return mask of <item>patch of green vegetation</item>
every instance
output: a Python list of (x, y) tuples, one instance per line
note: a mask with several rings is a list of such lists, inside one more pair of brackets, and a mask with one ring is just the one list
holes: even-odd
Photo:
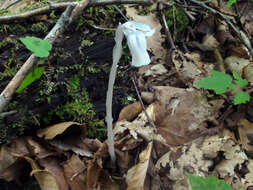
[(75, 29), (77, 32), (83, 25), (84, 27), (85, 23), (83, 16), (81, 16), (80, 15), (79, 20)]
[(53, 10), (50, 14), (50, 18), (52, 19), (56, 19), (57, 18), (55, 14), (54, 15), (54, 11)]
[(175, 5), (164, 12), (165, 16), (168, 26), (169, 27), (174, 27), (174, 36), (177, 36), (177, 39), (180, 39), (184, 31), (187, 27), (190, 21), (189, 20), (183, 9), (184, 8), (176, 8)]
[(23, 26), (19, 24), (4, 24), (0, 26), (0, 32), (2, 33), (7, 32), (14, 33), (14, 34), (19, 32), (26, 33), (27, 33), (27, 29)]
[[(92, 103), (91, 103), (87, 92), (85, 88), (81, 89), (79, 84), (80, 80), (79, 75), (74, 75), (66, 82), (66, 86), (68, 91), (69, 101), (67, 101), (64, 105), (60, 106), (59, 106), (55, 109), (51, 111), (50, 110), (49, 116), (55, 114), (61, 119), (63, 120), (70, 119), (77, 122), (81, 123), (85, 123), (87, 127), (87, 135), (90, 137), (94, 137), (99, 138), (101, 139), (106, 137), (106, 130), (104, 127), (104, 121), (95, 118), (96, 113), (95, 112), (92, 107)], [(51, 119), (45, 118), (44, 121), (50, 120)]]
[(142, 16), (149, 14), (152, 10), (152, 5), (151, 6), (147, 6), (138, 14)]
[(83, 47), (90, 46), (94, 44), (94, 42), (87, 40), (83, 39), (85, 40), (82, 40), (81, 45)]
[(101, 72), (101, 69), (97, 67), (93, 66), (88, 66), (87, 69), (88, 72), (91, 73), (97, 73)]
[(25, 7), (19, 11), (20, 13), (25, 12), (29, 10), (38, 9), (36, 8), (44, 7), (48, 5), (48, 0), (41, 0), (39, 1), (33, 2), (33, 3)]
[(130, 95), (127, 95), (121, 99), (122, 106), (123, 105), (128, 105), (134, 102), (135, 100), (135, 99), (132, 94), (128, 94)]
[(7, 10), (2, 9), (1, 11), (0, 9), (0, 16), (5, 16), (11, 13)]
[(31, 29), (32, 32), (37, 33), (47, 33), (48, 32), (48, 28), (43, 22), (39, 22), (39, 23), (32, 24)]

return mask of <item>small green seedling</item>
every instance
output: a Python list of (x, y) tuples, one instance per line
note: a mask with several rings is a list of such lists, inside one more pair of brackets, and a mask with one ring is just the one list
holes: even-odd
[(234, 189), (223, 180), (220, 180), (213, 176), (207, 177), (195, 176), (191, 175), (188, 173), (186, 173), (187, 176), (189, 180), (190, 184), (192, 190), (232, 190)]
[(52, 48), (52, 46), (47, 40), (43, 40), (39, 38), (35, 37), (26, 36), (25, 38), (20, 38), (21, 41), (26, 47), (28, 49), (32, 52), (33, 52), (36, 57), (44, 58), (49, 56), (49, 52)]
[(35, 66), (31, 72), (27, 75), (19, 87), (16, 91), (18, 93), (20, 92), (32, 83), (41, 77), (43, 73), (44, 69), (45, 68), (41, 67)]
[[(52, 46), (47, 40), (43, 40), (39, 38), (35, 37), (26, 36), (25, 38), (20, 38), (21, 41), (26, 47), (28, 49), (32, 52), (33, 52), (35, 56), (40, 58), (44, 58), (49, 56), (49, 52), (52, 48)], [(41, 77), (45, 68), (41, 67), (35, 66), (31, 72), (25, 77), (19, 88), (15, 91), (19, 93), (20, 92), (32, 83)], [(38, 63), (39, 64), (40, 60)]]
[(231, 5), (233, 4), (237, 1), (235, 0), (228, 0), (227, 5), (227, 6), (231, 7), (229, 6), (233, 6)]
[(250, 95), (242, 90), (242, 88), (246, 86), (248, 83), (248, 81), (244, 79), (241, 78), (237, 73), (233, 71), (233, 75), (234, 81), (230, 75), (218, 71), (212, 70), (210, 71), (212, 76), (210, 77), (203, 78), (203, 79), (194, 83), (196, 85), (202, 88), (209, 90), (214, 90), (216, 94), (221, 94), (225, 93), (229, 89), (233, 90), (237, 89), (235, 93), (234, 91), (234, 105), (236, 105), (244, 103), (250, 100)]

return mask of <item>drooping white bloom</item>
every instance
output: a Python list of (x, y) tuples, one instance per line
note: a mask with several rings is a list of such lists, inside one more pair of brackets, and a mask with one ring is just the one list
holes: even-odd
[(121, 51), (122, 45), (121, 45), (123, 38), (123, 34), (126, 36), (128, 45), (129, 48), (132, 56), (132, 65), (136, 67), (147, 65), (150, 63), (150, 59), (147, 51), (147, 47), (146, 36), (151, 36), (155, 33), (155, 29), (151, 29), (148, 25), (138, 22), (134, 21), (129, 21), (127, 22), (119, 25), (116, 31), (116, 35), (115, 38), (116, 44), (114, 48), (113, 55), (113, 57), (117, 59), (121, 57)]

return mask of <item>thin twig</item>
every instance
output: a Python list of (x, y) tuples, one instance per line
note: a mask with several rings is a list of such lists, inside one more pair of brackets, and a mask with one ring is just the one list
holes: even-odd
[(165, 16), (162, 10), (161, 12), (162, 16), (162, 20), (165, 28), (165, 32), (167, 37), (168, 43), (170, 44), (171, 48), (172, 51), (176, 49), (175, 45), (173, 40), (169, 29), (167, 24)]
[(122, 15), (122, 16), (126, 21), (130, 21), (128, 19), (119, 8), (115, 5), (112, 6)]
[[(0, 16), (0, 23), (8, 22), (13, 21), (17, 21), (31, 18), (33, 16), (47, 13), (53, 10), (59, 10), (64, 9), (68, 6), (75, 6), (81, 3), (77, 2), (62, 2), (60, 3), (51, 3), (51, 4), (47, 6), (22, 13), (13, 15), (4, 16)], [(94, 0), (89, 2), (88, 6), (99, 6), (110, 5), (129, 4), (135, 4), (146, 5), (150, 5), (152, 4), (152, 0)]]
[(143, 110), (146, 116), (148, 121), (155, 130), (157, 130), (157, 129), (154, 123), (150, 117), (149, 116), (145, 108), (144, 104), (142, 100), (136, 84), (134, 79), (132, 77), (132, 81), (134, 85), (135, 90), (137, 94), (138, 98), (141, 103)]
[(0, 119), (2, 119), (10, 115), (12, 115), (18, 112), (16, 110), (12, 110), (14, 111), (11, 111), (0, 113)]
[(8, 5), (4, 8), (6, 10), (12, 6), (13, 6), (19, 2), (23, 0), (17, 0)]

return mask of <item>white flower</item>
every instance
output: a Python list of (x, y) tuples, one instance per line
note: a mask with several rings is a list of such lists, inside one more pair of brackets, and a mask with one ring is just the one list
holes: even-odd
[(147, 50), (146, 36), (150, 36), (154, 34), (155, 30), (156, 29), (152, 29), (147, 25), (139, 22), (133, 21), (129, 21), (127, 22), (119, 25), (116, 31), (115, 39), (116, 43), (116, 44), (113, 51), (113, 57), (114, 61), (118, 61), (121, 56), (122, 46), (121, 44), (123, 39), (123, 34), (126, 36), (128, 45), (129, 48), (132, 56), (132, 65), (136, 67), (147, 65), (150, 63), (150, 59)]

